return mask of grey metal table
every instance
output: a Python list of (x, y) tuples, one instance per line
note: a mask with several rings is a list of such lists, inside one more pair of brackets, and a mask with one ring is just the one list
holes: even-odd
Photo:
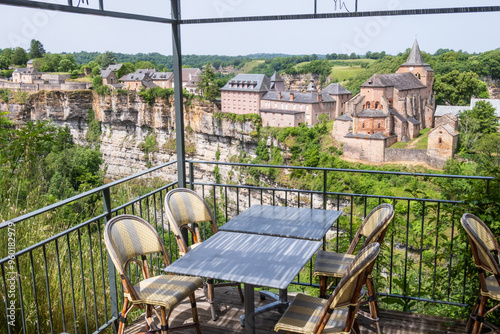
[(285, 237), (314, 240), (321, 240), (325, 235), (328, 230), (341, 215), (341, 211), (290, 207), (259, 205), (254, 205), (244, 211), (218, 229), (224, 231), (242, 232)]
[(280, 303), (284, 305), (288, 304), (286, 289), (290, 283), (308, 261), (322, 245), (320, 241), (233, 232), (220, 231), (186, 254), (166, 268), (166, 272), (176, 273), (244, 283), (245, 309), (245, 323), (246, 333), (255, 333), (255, 323), (254, 286), (262, 286), (280, 289)]

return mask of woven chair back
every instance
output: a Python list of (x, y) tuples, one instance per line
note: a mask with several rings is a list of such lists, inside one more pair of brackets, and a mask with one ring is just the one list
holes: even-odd
[(380, 251), (380, 245), (378, 242), (374, 242), (361, 250), (357, 255), (349, 267), (346, 273), (341, 280), (332, 294), (326, 307), (331, 309), (342, 306), (354, 306), (358, 303), (357, 299), (369, 273), (368, 271), (372, 268), (375, 261)]
[(364, 248), (374, 242), (382, 243), (385, 234), (390, 223), (394, 216), (394, 209), (392, 205), (387, 203), (384, 203), (374, 208), (363, 221), (347, 252), (349, 254), (353, 254), (359, 243), (362, 235), (366, 237), (360, 249)]
[(205, 200), (195, 192), (189, 189), (183, 188), (178, 188), (168, 192), (165, 202), (167, 208), (173, 221), (179, 228), (187, 224), (206, 222), (215, 222), (214, 217)]
[(500, 270), (498, 260), (493, 256), (492, 252), (496, 252), (497, 254), (500, 249), (499, 244), (490, 230), (483, 221), (473, 214), (467, 213), (462, 216), (461, 221), (462, 225), (468, 234), (476, 266), (483, 269), (492, 274), (496, 275), (500, 275)]
[[(124, 269), (126, 262), (139, 256), (154, 253), (162, 253), (163, 257), (166, 258), (166, 251), (156, 230), (147, 222), (143, 219), (132, 215), (120, 215), (110, 220), (104, 229), (104, 242), (113, 262), (122, 275), (126, 275)], [(165, 264), (168, 264), (168, 259)]]

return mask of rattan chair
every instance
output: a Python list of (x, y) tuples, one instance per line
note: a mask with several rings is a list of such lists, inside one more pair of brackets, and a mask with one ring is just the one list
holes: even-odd
[[(346, 254), (338, 253), (327, 251), (319, 251), (316, 256), (313, 276), (319, 276), (320, 290), (320, 297), (326, 297), (328, 288), (327, 283), (328, 277), (339, 278), (343, 276), (355, 257), (354, 253), (361, 241), (363, 236), (366, 237), (360, 248), (364, 248), (374, 242), (382, 243), (388, 227), (394, 216), (394, 210), (391, 204), (384, 203), (373, 209), (363, 221), (351, 243)], [(370, 270), (366, 283), (368, 292), (368, 301), (370, 308), (370, 314), (362, 313), (365, 316), (375, 322), (376, 332), (380, 334), (380, 328), (378, 322), (378, 306), (376, 300), (376, 294)]]
[[(207, 222), (211, 224), (211, 229), (214, 234), (218, 232), (218, 229), (214, 215), (203, 198), (195, 192), (189, 189), (183, 188), (177, 188), (168, 192), (165, 199), (165, 205), (169, 223), (172, 231), (175, 236), (179, 250), (180, 257), (203, 242), (200, 232), (199, 224)], [(210, 304), (212, 320), (217, 320), (214, 303), (214, 288), (225, 286), (237, 286), (241, 300), (243, 302), (243, 295), (240, 284), (232, 282), (215, 284), (213, 279), (207, 278), (204, 288), (208, 300)], [(190, 246), (185, 238), (189, 235), (189, 231), (193, 241)], [(186, 231), (183, 236), (184, 229)]]
[[(193, 324), (184, 325), (179, 327), (195, 326), (197, 333), (200, 333), (199, 323), (194, 291), (203, 286), (202, 278), (195, 277), (172, 275), (162, 275), (151, 277), (150, 274), (146, 254), (160, 253), (167, 267), (170, 262), (163, 243), (155, 229), (147, 222), (141, 218), (130, 215), (120, 215), (110, 220), (105, 226), (104, 235), (105, 244), (112, 260), (120, 276), (124, 293), (124, 300), (121, 314), (118, 334), (123, 334), (128, 313), (135, 307), (146, 308), (146, 330), (159, 330), (152, 318), (153, 311), (160, 320), (160, 330), (162, 334), (169, 334), (168, 320), (171, 312), (184, 298), (189, 297), (191, 304)], [(133, 285), (126, 273), (131, 262), (136, 263), (141, 269), (143, 280)], [(161, 315), (157, 313), (155, 306), (159, 306)]]
[(500, 301), (500, 271), (498, 255), (500, 251), (500, 247), (496, 239), (484, 222), (474, 215), (469, 213), (462, 215), (461, 222), (467, 233), (476, 268), (478, 270), (480, 285), (480, 291), (465, 331), (469, 333), (473, 326), (472, 334), (480, 333), (482, 328), (485, 316), (500, 307), (500, 303), (486, 312), (486, 305), (488, 298), (498, 301)]
[(348, 267), (344, 275), (328, 300), (303, 294), (298, 294), (275, 326), (275, 331), (283, 331), (308, 334), (325, 333), (350, 333), (353, 328), (359, 334), (359, 328), (356, 318), (358, 310), (360, 305), (362, 288), (366, 281), (368, 275), (380, 251), (380, 244), (375, 242), (361, 250)]

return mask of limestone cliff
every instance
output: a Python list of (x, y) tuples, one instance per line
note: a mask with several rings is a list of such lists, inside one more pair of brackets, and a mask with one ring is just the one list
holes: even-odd
[[(175, 148), (175, 111), (172, 99), (158, 99), (152, 104), (147, 103), (142, 97), (134, 93), (106, 96), (100, 96), (88, 90), (78, 91), (41, 91), (30, 95), (22, 101), (17, 101), (10, 103), (0, 103), (0, 110), (10, 111), (9, 117), (19, 125), (29, 120), (50, 120), (60, 126), (68, 126), (76, 142), (85, 145), (85, 135), (87, 131), (88, 110), (93, 109), (97, 119), (102, 123), (101, 149), (107, 168), (107, 177), (113, 179), (124, 177), (156, 165), (176, 159)], [(219, 147), (221, 161), (228, 161), (231, 156), (239, 154), (241, 149), (252, 151), (255, 147), (250, 134), (256, 128), (252, 122), (234, 122), (224, 119), (220, 120), (213, 117), (218, 108), (211, 103), (195, 99), (185, 102), (185, 111), (186, 143), (189, 159), (215, 161), (217, 148)], [(151, 154), (147, 157), (141, 149), (141, 145), (149, 135), (154, 135), (158, 143), (158, 152)], [(168, 173), (169, 177), (162, 176), (168, 179), (175, 179), (175, 173)], [(209, 179), (211, 174), (207, 170), (201, 172)], [(213, 166), (208, 165), (204, 167), (212, 170)], [(222, 168), (223, 175), (227, 172)]]

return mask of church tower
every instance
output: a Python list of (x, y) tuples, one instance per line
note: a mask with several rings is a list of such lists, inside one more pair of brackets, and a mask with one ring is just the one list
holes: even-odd
[(406, 62), (400, 66), (396, 73), (411, 73), (417, 77), (427, 88), (427, 93), (432, 96), (432, 90), (434, 79), (434, 72), (430, 65), (424, 62), (423, 61), (420, 49), (416, 39)]

